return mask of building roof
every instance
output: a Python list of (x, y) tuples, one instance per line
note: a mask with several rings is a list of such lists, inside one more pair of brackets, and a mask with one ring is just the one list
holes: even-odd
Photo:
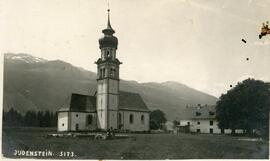
[(68, 111), (79, 112), (95, 112), (96, 110), (96, 97), (94, 96), (85, 95), (74, 93), (72, 93), (69, 105), (69, 107), (65, 108), (61, 108), (57, 111), (60, 112)]
[(150, 111), (147, 107), (140, 95), (137, 93), (133, 93), (124, 91), (120, 91), (119, 94), (119, 109), (124, 110), (140, 111), (144, 111), (148, 112)]
[[(61, 108), (57, 111), (60, 112), (68, 111), (79, 112), (96, 112), (96, 96), (83, 95), (81, 94), (72, 93), (69, 106), (68, 108)], [(119, 108), (120, 110), (139, 111), (148, 112), (150, 111), (147, 107), (140, 95), (136, 93), (127, 92), (123, 91), (120, 91), (119, 94)]]
[(197, 105), (199, 106), (191, 107), (187, 107), (183, 110), (184, 116), (180, 119), (183, 120), (189, 120), (206, 119), (215, 119), (216, 115), (215, 105), (203, 105), (205, 106)]

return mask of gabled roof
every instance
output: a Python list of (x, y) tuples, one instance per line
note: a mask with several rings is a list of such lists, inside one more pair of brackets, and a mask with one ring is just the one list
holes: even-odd
[(182, 120), (189, 120), (206, 119), (215, 119), (216, 115), (215, 105), (209, 105), (211, 106), (207, 105), (203, 106), (199, 105), (201, 106), (190, 107), (186, 107), (183, 111), (184, 115), (181, 119)]
[(125, 110), (140, 111), (144, 111), (148, 112), (150, 111), (147, 107), (140, 95), (138, 93), (134, 93), (123, 91), (119, 91), (119, 109), (121, 110)]
[(84, 95), (80, 94), (72, 93), (70, 104), (70, 110), (73, 111), (87, 111), (92, 112), (96, 111), (96, 97), (94, 96)]
[(72, 93), (70, 101), (69, 107), (65, 108), (61, 108), (57, 111), (60, 112), (68, 111), (77, 112), (95, 112), (96, 110), (96, 97), (94, 96), (85, 95), (74, 93)]

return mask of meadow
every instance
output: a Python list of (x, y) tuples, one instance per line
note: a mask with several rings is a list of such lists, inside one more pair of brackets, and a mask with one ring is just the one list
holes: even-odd
[[(131, 137), (125, 139), (105, 140), (94, 140), (87, 137), (68, 137), (64, 138), (46, 137), (46, 134), (55, 133), (57, 129), (35, 128), (3, 128), (2, 139), (2, 152), (4, 157), (11, 158), (25, 158), (25, 156), (14, 156), (14, 150), (43, 151), (52, 151), (55, 155), (52, 157), (35, 157), (33, 158), (78, 159), (267, 159), (269, 156), (269, 145), (268, 141), (252, 141), (245, 137), (222, 135), (200, 134), (190, 134), (182, 133), (177, 135), (173, 134), (127, 134)], [(75, 156), (60, 157), (58, 153), (63, 152), (73, 152)]]

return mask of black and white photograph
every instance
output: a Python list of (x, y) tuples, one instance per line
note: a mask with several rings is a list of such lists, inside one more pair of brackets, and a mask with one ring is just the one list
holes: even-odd
[(62, 160), (152, 160), (217, 159), (269, 159), (269, 124), (270, 90), (270, 1), (265, 0), (93, 0), (1, 0), (0, 5), (1, 83), (1, 159)]

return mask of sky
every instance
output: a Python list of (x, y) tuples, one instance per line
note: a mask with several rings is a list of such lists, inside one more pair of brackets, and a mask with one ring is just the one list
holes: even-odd
[[(163, 0), (110, 0), (109, 4), (111, 11), (111, 24), (119, 41), (117, 57), (123, 63), (120, 68), (120, 75), (121, 79), (143, 82), (158, 82), (175, 81), (218, 97), (230, 89), (230, 85), (234, 86), (239, 82), (249, 77), (266, 81), (270, 81), (270, 34), (259, 40), (258, 36), (263, 22), (270, 21), (270, 16), (269, 12), (270, 4), (269, 0)], [(98, 40), (102, 35), (102, 29), (106, 28), (108, 0), (1, 0), (0, 5), (0, 35), (1, 53), (26, 53), (50, 60), (62, 60), (91, 71), (96, 72), (96, 67), (94, 63), (100, 56)], [(245, 44), (241, 39), (247, 40)]]

